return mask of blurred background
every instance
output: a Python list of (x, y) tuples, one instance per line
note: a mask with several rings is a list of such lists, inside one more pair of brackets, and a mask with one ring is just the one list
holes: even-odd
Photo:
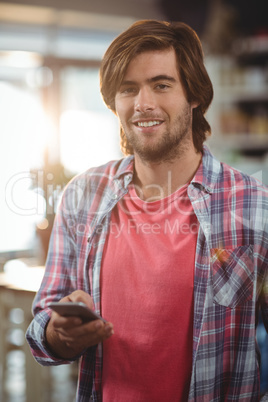
[[(4, 402), (73, 401), (75, 392), (76, 366), (49, 369), (40, 368), (29, 355), (24, 340), (24, 332), (31, 318), (30, 307), (42, 276), (48, 241), (58, 199), (63, 188), (70, 178), (88, 168), (122, 156), (119, 145), (119, 127), (115, 116), (105, 107), (100, 95), (98, 71), (101, 59), (110, 42), (133, 22), (140, 19), (181, 20), (192, 26), (200, 36), (204, 49), (206, 65), (214, 86), (214, 101), (207, 115), (213, 133), (207, 144), (219, 159), (254, 176), (268, 185), (268, 24), (266, 0), (245, 1), (239, 0), (118, 0), (77, 0), (73, 2), (69, 0), (23, 0), (9, 1), (0, 2), (0, 195), (0, 310), (1, 314), (0, 347), (0, 400)], [(263, 326), (258, 327), (258, 341), (263, 353), (262, 390), (268, 390), (268, 341)]]

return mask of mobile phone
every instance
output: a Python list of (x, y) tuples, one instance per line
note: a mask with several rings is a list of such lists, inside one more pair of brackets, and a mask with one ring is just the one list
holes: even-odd
[(48, 307), (55, 311), (56, 312), (60, 315), (65, 316), (74, 316), (79, 317), (84, 321), (91, 321), (99, 319), (103, 321), (104, 322), (106, 322), (106, 320), (89, 308), (84, 303), (80, 302), (51, 302)]

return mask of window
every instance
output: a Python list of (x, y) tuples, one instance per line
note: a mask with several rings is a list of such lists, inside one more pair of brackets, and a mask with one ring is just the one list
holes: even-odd
[[(46, 212), (46, 203), (42, 195), (33, 191), (33, 176), (32, 169), (42, 169), (46, 149), (54, 162), (60, 163), (73, 175), (81, 172), (87, 169), (121, 157), (119, 142), (119, 127), (116, 116), (104, 105), (99, 89), (99, 73), (97, 67), (73, 67), (65, 63), (64, 65), (56, 66), (57, 76), (52, 81), (53, 69), (47, 67), (20, 70), (20, 76), (13, 76), (0, 81), (0, 105), (1, 111), (0, 130), (1, 134), (0, 163), (1, 174), (0, 189), (2, 196), (0, 202), (0, 217), (1, 221), (0, 242), (0, 252), (31, 249), (36, 247), (35, 225), (43, 219)], [(39, 82), (40, 71), (46, 78), (45, 82)], [(53, 111), (52, 121), (49, 115)]]
[(39, 91), (34, 91), (20, 82), (0, 82), (0, 107), (1, 111), (0, 128), (1, 136), (0, 159), (1, 178), (0, 185), (0, 212), (1, 220), (0, 243), (0, 251), (6, 251), (27, 249), (34, 240), (34, 228), (35, 224), (43, 213), (43, 201), (31, 191), (31, 185), (30, 168), (40, 163), (47, 133), (46, 131), (45, 116), (42, 109), (42, 105)]
[(99, 72), (97, 68), (82, 68), (66, 67), (61, 74), (61, 87), (62, 111), (60, 119), (60, 157), (63, 164), (67, 169), (73, 173), (79, 173), (91, 167), (100, 165), (110, 160), (122, 157), (119, 145), (119, 125), (116, 116), (105, 106), (100, 94), (99, 85)]

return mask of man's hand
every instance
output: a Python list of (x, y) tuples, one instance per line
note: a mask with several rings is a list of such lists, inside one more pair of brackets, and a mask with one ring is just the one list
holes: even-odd
[[(114, 332), (112, 323), (105, 323), (100, 320), (93, 321), (84, 323), (80, 317), (65, 317), (61, 316), (55, 312), (52, 312), (51, 318), (47, 326), (46, 335), (47, 342), (51, 350), (59, 357), (67, 359), (70, 359), (80, 354), (84, 350), (101, 342), (110, 337)], [(93, 309), (93, 302), (90, 295), (80, 290), (78, 290), (60, 300), (60, 302), (84, 302), (89, 308)]]

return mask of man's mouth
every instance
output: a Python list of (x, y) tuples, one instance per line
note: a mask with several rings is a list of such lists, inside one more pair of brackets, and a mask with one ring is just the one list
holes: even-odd
[(140, 127), (150, 127), (155, 126), (161, 124), (161, 121), (155, 120), (151, 120), (153, 121), (140, 121), (135, 123), (135, 125), (136, 125)]

